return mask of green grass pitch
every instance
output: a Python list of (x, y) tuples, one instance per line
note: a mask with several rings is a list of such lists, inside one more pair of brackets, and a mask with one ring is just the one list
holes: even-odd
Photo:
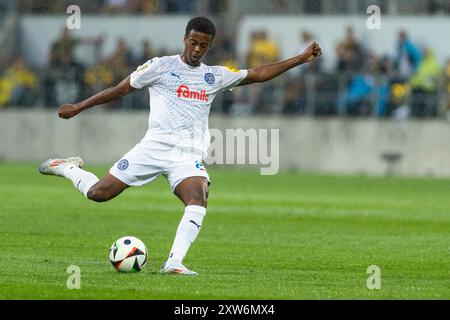
[[(168, 255), (183, 208), (182, 204), (171, 192), (164, 178), (144, 187), (129, 189), (112, 201), (100, 204), (88, 201), (66, 179), (39, 175), (36, 164), (0, 163), (0, 230), (2, 242), (0, 253), (0, 299), (449, 299), (450, 279), (449, 265), (450, 229), (450, 179), (421, 179), (281, 173), (275, 176), (260, 176), (257, 171), (209, 169), (212, 180), (208, 210), (202, 231), (185, 260), (185, 265), (201, 274), (197, 278), (162, 275), (157, 272)], [(124, 235), (134, 235), (145, 242), (149, 250), (149, 262), (142, 272), (135, 274), (118, 274), (108, 262), (108, 252), (113, 241)], [(71, 264), (81, 268), (81, 290), (68, 290), (65, 284), (69, 275), (66, 271)], [(369, 290), (366, 285), (369, 265), (378, 265), (381, 271), (381, 290)], [(108, 167), (87, 167), (101, 177)]]

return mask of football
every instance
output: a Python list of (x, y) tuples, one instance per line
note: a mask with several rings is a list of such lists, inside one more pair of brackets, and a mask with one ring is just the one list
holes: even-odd
[(148, 254), (147, 249), (145, 245), (142, 241), (135, 237), (131, 236), (127, 236), (119, 239), (112, 244), (109, 254), (109, 259), (116, 271), (121, 272), (140, 272), (147, 262), (147, 258)]

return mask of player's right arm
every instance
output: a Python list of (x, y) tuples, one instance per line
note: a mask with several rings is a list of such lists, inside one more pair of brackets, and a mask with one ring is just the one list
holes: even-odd
[(104, 90), (95, 95), (90, 97), (87, 99), (75, 104), (63, 104), (58, 110), (60, 118), (69, 119), (73, 117), (82, 111), (97, 105), (107, 103), (128, 94), (136, 89), (130, 85), (130, 76), (127, 77), (117, 85)]
[(69, 119), (77, 115), (82, 111), (98, 105), (110, 102), (116, 99), (124, 96), (135, 90), (137, 90), (130, 85), (130, 76), (123, 80), (117, 85), (113, 87), (106, 89), (87, 99), (75, 104), (66, 103), (61, 106), (58, 111), (60, 118)]
[(114, 87), (109, 88), (77, 104), (64, 104), (59, 109), (59, 116), (62, 118), (68, 119), (76, 115), (82, 111), (94, 106), (107, 103), (128, 94), (133, 91), (154, 84), (166, 70), (161, 62), (162, 59), (156, 57), (149, 60), (142, 65), (138, 66), (134, 72)]

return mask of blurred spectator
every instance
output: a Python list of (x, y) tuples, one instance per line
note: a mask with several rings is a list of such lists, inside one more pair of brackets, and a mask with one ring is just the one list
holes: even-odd
[(249, 91), (243, 90), (243, 88), (241, 87), (236, 87), (232, 92), (232, 102), (230, 106), (228, 111), (230, 115), (235, 116), (250, 115), (254, 113), (252, 104), (250, 103), (248, 95)]
[[(251, 39), (250, 49), (247, 55), (247, 65), (249, 68), (274, 62), (279, 59), (279, 49), (277, 44), (273, 41), (269, 39), (266, 31), (260, 31), (252, 32)], [(250, 102), (253, 112), (258, 113), (271, 113), (274, 105), (274, 89), (282, 84), (282, 76), (274, 79), (270, 82), (253, 84), (249, 89), (250, 93)]]
[(60, 63), (50, 70), (50, 77), (54, 83), (53, 89), (50, 93), (54, 95), (53, 100), (55, 105), (60, 105), (64, 103), (73, 103), (82, 99), (83, 89), (83, 84), (82, 77), (84, 70), (83, 66), (75, 61), (70, 54), (66, 53), (63, 57)]
[(411, 112), (410, 109), (411, 109), (408, 103), (408, 100), (410, 89), (409, 85), (404, 83), (396, 82), (397, 83), (392, 83), (390, 89), (390, 93), (388, 105), (388, 112), (393, 118), (397, 120), (401, 120), (409, 117)]
[(432, 14), (449, 14), (450, 4), (450, 2), (447, 0), (429, 0), (427, 8), (429, 13)]
[(9, 68), (6, 69), (0, 77), (0, 107), (9, 105), (16, 106), (29, 106), (33, 103), (37, 93), (37, 75), (30, 68), (26, 66), (24, 61), (21, 57), (17, 57)]
[(176, 0), (166, 0), (165, 2), (166, 8), (165, 6), (165, 11), (168, 13), (178, 13), (193, 14), (196, 12), (197, 6), (197, 0), (182, 1)]
[(289, 13), (289, 10), (288, 5), (286, 2), (286, 0), (274, 0), (274, 7), (276, 14), (285, 14)]
[(104, 0), (104, 4), (102, 9), (103, 13), (110, 14), (124, 13), (128, 13), (130, 11), (129, 9), (129, 5), (128, 0)]
[(102, 13), (107, 14), (153, 14), (158, 12), (158, 3), (161, 1), (155, 0), (103, 0), (104, 2), (101, 8)]
[[(299, 44), (297, 50), (295, 54), (299, 54), (303, 52), (308, 46), (312, 44), (315, 39), (314, 39), (312, 34), (308, 31), (304, 30), (299, 35)], [(299, 68), (296, 68), (289, 70), (289, 74), (293, 76), (299, 76), (303, 73), (308, 71), (310, 67), (315, 68), (311, 65), (316, 63), (318, 61), (313, 61), (312, 63), (306, 64)]]
[(64, 26), (61, 33), (60, 37), (52, 44), (50, 51), (51, 56), (50, 57), (51, 63), (57, 65), (61, 64), (65, 56), (68, 55), (72, 57), (74, 54), (75, 47), (78, 45), (80, 40), (71, 36), (69, 30)]
[(8, 62), (8, 54), (7, 56), (6, 52), (0, 51), (0, 70), (5, 70), (7, 68)]
[(306, 87), (304, 80), (304, 77), (289, 77), (286, 82), (285, 89), (284, 87), (283, 104), (282, 113), (287, 114), (305, 114), (305, 92), (304, 88)]
[(137, 58), (134, 64), (135, 66), (140, 65), (147, 61), (148, 60), (156, 56), (156, 52), (153, 49), (150, 42), (151, 41), (145, 40), (142, 43), (142, 49), (141, 53)]
[(17, 0), (16, 4), (19, 11), (23, 13), (47, 14), (53, 12), (54, 3), (53, 3), (49, 1), (43, 1), (23, 0)]
[[(236, 104), (233, 108), (233, 104), (239, 100), (239, 103), (244, 101), (244, 99), (241, 90), (243, 89), (238, 87), (231, 91), (226, 91), (222, 93), (221, 98), (221, 112), (228, 114), (237, 108), (243, 110), (242, 106), (237, 106)], [(219, 65), (227, 67), (233, 69), (240, 69), (239, 64), (237, 59), (235, 55), (231, 51), (223, 54), (221, 58), (218, 62)]]
[(84, 96), (90, 96), (107, 88), (112, 85), (113, 85), (114, 81), (114, 75), (111, 69), (111, 65), (109, 65), (108, 61), (104, 60), (100, 64), (89, 67), (84, 73), (83, 78), (85, 86), (85, 91)]
[(298, 51), (298, 53), (300, 53), (304, 51), (307, 47), (313, 43), (314, 39), (312, 34), (308, 31), (305, 30), (301, 32), (300, 37), (300, 45)]
[(364, 68), (352, 75), (349, 86), (347, 88), (341, 95), (338, 102), (337, 110), (339, 114), (356, 115), (368, 115), (372, 101), (372, 95), (375, 89), (375, 83), (373, 75), (365, 68)]
[(344, 40), (338, 44), (336, 51), (337, 55), (337, 70), (341, 72), (353, 72), (359, 69), (363, 62), (363, 49), (360, 43), (355, 39), (353, 27), (348, 26), (346, 30), (346, 36)]
[[(133, 56), (131, 51), (126, 43), (124, 39), (120, 38), (117, 42), (116, 48), (112, 55), (104, 60), (103, 66), (100, 66), (98, 70), (101, 71), (103, 70), (104, 77), (102, 82), (100, 82), (101, 85), (108, 86), (112, 84), (117, 84), (129, 75), (132, 71), (135, 66), (133, 64)], [(119, 99), (111, 102), (106, 106), (112, 108), (119, 108), (122, 106), (123, 100)], [(109, 81), (112, 75), (112, 82)], [(139, 63), (140, 64), (144, 63), (146, 60)], [(90, 79), (85, 77), (85, 81)], [(88, 71), (87, 76), (91, 75)], [(131, 99), (129, 96), (125, 99)]]
[(420, 64), (422, 59), (422, 55), (420, 51), (413, 43), (408, 37), (407, 33), (404, 31), (400, 31), (398, 35), (397, 50), (395, 61), (395, 67), (397, 74), (397, 76), (400, 80), (407, 81), (418, 68)]
[(229, 56), (235, 54), (234, 40), (232, 36), (227, 32), (223, 31), (224, 32), (218, 32), (215, 37), (213, 46), (210, 49), (205, 57), (205, 64), (213, 65), (217, 65), (220, 61)]
[(435, 54), (431, 49), (425, 49), (423, 53), (423, 60), (421, 60), (416, 72), (410, 80), (410, 84), (412, 91), (412, 101), (411, 105), (412, 109), (412, 116), (417, 117), (435, 117), (437, 114), (437, 107), (438, 103), (437, 98), (438, 83), (441, 72), (440, 66)]
[[(133, 57), (132, 52), (127, 45), (124, 39), (120, 38), (117, 42), (117, 45), (115, 50), (108, 60), (108, 63), (113, 66), (114, 82), (118, 82), (122, 80), (129, 75), (133, 65)], [(142, 64), (143, 62), (139, 63)]]
[(393, 73), (393, 67), (389, 58), (390, 57), (385, 56), (380, 59), (373, 55), (370, 55), (372, 60), (375, 64), (373, 66), (373, 73), (375, 78), (375, 82), (374, 113), (377, 117), (384, 117), (389, 115), (389, 101), (391, 84), (391, 80)]
[(138, 14), (146, 14), (146, 15), (159, 13), (158, 12), (159, 9), (158, 4), (161, 1), (155, 0), (144, 0), (146, 1), (138, 0), (129, 0), (129, 10), (131, 13)]
[(93, 37), (82, 37), (84, 38), (77, 37), (73, 37), (70, 33), (69, 29), (65, 25), (61, 31), (60, 37), (53, 42), (50, 49), (50, 55), (49, 62), (56, 65), (61, 64), (61, 62), (67, 54), (73, 58), (74, 56), (75, 50), (78, 45), (83, 44), (91, 44), (98, 47), (102, 44), (103, 40), (103, 36)]
[[(336, 101), (330, 95), (330, 83), (322, 70), (321, 65), (322, 60), (320, 59), (297, 68), (291, 69), (288, 73), (288, 77), (285, 82), (282, 103), (282, 112), (286, 114), (328, 114), (334, 112), (335, 105), (330, 106), (329, 101)], [(313, 43), (315, 39), (309, 31), (303, 30), (299, 35), (299, 43), (296, 54), (303, 52), (307, 47)]]
[[(282, 112), (286, 114), (325, 114), (330, 112), (329, 108), (326, 105), (327, 103), (325, 95), (327, 95), (329, 89), (326, 80), (326, 76), (321, 67), (321, 60), (318, 60), (313, 63), (309, 64), (305, 71), (294, 76), (292, 76), (286, 79), (283, 100), (283, 105)], [(325, 96), (320, 97), (317, 93), (319, 92)]]
[(121, 38), (117, 40), (117, 41), (115, 50), (111, 57), (112, 60), (116, 63), (124, 64), (130, 66), (133, 64), (133, 55), (131, 50), (128, 46), (126, 42), (123, 38)]
[(229, 5), (230, 1), (228, 0), (215, 0), (213, 1), (209, 1), (208, 7), (206, 12), (202, 12), (197, 9), (197, 13), (199, 14), (208, 15), (219, 15), (223, 14), (229, 10)]
[(274, 62), (278, 60), (279, 54), (279, 49), (277, 44), (269, 39), (266, 31), (258, 31), (251, 34), (251, 40), (250, 49), (247, 55), (247, 66), (252, 67)]
[(82, 96), (83, 86), (82, 75), (83, 77), (83, 66), (77, 62), (74, 57), (74, 52), (77, 46), (81, 43), (91, 43), (97, 46), (102, 44), (102, 37), (90, 38), (78, 38), (72, 37), (69, 30), (64, 26), (60, 36), (51, 46), (44, 82), (45, 94), (45, 102), (47, 106), (52, 106), (76, 100)]
[(228, 52), (224, 54), (223, 54), (220, 60), (219, 61), (219, 65), (220, 65), (233, 69), (239, 69), (239, 64), (237, 58), (234, 54), (233, 52)]

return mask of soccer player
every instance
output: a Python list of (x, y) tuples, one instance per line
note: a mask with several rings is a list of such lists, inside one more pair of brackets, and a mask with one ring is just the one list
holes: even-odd
[(202, 163), (210, 142), (208, 127), (208, 116), (212, 102), (217, 94), (235, 87), (269, 80), (299, 65), (309, 62), (322, 55), (321, 47), (315, 41), (301, 54), (286, 60), (245, 70), (235, 70), (220, 66), (208, 66), (202, 63), (202, 59), (212, 45), (216, 31), (214, 24), (206, 17), (195, 17), (188, 22), (184, 37), (184, 51), (178, 55), (151, 58), (129, 76), (117, 85), (75, 104), (64, 104), (58, 109), (60, 118), (69, 119), (89, 108), (109, 102), (128, 94), (137, 89), (148, 87), (150, 95), (150, 113), (147, 132), (142, 140), (111, 167), (108, 174), (100, 180), (93, 174), (82, 169), (83, 160), (77, 156), (66, 159), (50, 159), (42, 163), (39, 170), (42, 174), (61, 176), (71, 180), (76, 188), (89, 199), (98, 202), (111, 200), (130, 186), (141, 186), (151, 182), (161, 175), (166, 177), (174, 193), (185, 205), (184, 214), (179, 224), (168, 259), (160, 271), (164, 273), (187, 275), (197, 275), (182, 264), (184, 257), (200, 231), (206, 210), (210, 177)]

